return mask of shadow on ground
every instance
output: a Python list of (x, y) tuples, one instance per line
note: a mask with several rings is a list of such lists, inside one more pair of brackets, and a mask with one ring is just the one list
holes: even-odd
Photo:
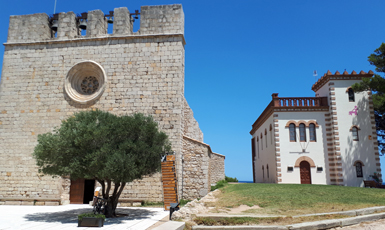
[[(63, 224), (68, 223), (78, 223), (78, 219), (77, 217), (79, 214), (92, 212), (92, 209), (88, 208), (82, 208), (80, 209), (76, 209), (64, 211), (28, 214), (23, 217), (28, 221), (47, 222), (59, 222)], [(107, 218), (103, 225), (105, 225), (122, 223), (123, 221), (136, 220), (148, 219), (157, 212), (144, 209), (134, 208), (126, 209), (120, 208), (116, 208), (116, 212), (118, 216), (117, 218)]]

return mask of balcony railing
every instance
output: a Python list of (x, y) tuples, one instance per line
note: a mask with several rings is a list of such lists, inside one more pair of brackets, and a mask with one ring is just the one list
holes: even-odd
[(274, 106), (275, 107), (317, 107), (328, 106), (327, 101), (327, 97), (306, 97), (286, 98), (281, 98), (275, 97), (277, 98), (273, 98)]

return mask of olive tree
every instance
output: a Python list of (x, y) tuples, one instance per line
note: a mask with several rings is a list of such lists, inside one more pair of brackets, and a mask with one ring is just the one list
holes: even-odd
[(119, 198), (126, 184), (145, 175), (150, 175), (160, 170), (160, 154), (166, 151), (170, 151), (171, 147), (166, 134), (158, 130), (157, 124), (151, 117), (139, 114), (119, 116), (103, 111), (98, 110), (79, 112), (65, 120), (53, 132), (38, 135), (38, 143), (34, 150), (33, 156), (36, 160), (40, 173), (49, 175), (58, 176), (70, 175), (71, 179), (85, 178), (97, 180), (102, 186), (102, 197), (107, 200), (106, 217), (116, 216), (115, 212)]

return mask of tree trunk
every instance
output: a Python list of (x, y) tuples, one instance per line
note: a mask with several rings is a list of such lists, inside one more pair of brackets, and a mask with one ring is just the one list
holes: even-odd
[(113, 195), (108, 198), (107, 203), (106, 209), (105, 211), (105, 215), (107, 218), (111, 218), (116, 217), (116, 210), (119, 198), (124, 188), (126, 183), (115, 183)]

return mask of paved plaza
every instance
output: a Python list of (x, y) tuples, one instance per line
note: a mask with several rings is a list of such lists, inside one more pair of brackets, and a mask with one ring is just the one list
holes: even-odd
[[(74, 205), (51, 206), (20, 206), (0, 205), (0, 230), (9, 229), (26, 229), (30, 230), (57, 229), (79, 229), (77, 217), (79, 214), (92, 212), (92, 207), (88, 205)], [(170, 214), (162, 208), (123, 207), (121, 208), (117, 207), (116, 213), (122, 217), (106, 219), (103, 229), (115, 229), (138, 230), (145, 230)], [(83, 229), (96, 229), (94, 228), (80, 228)]]

